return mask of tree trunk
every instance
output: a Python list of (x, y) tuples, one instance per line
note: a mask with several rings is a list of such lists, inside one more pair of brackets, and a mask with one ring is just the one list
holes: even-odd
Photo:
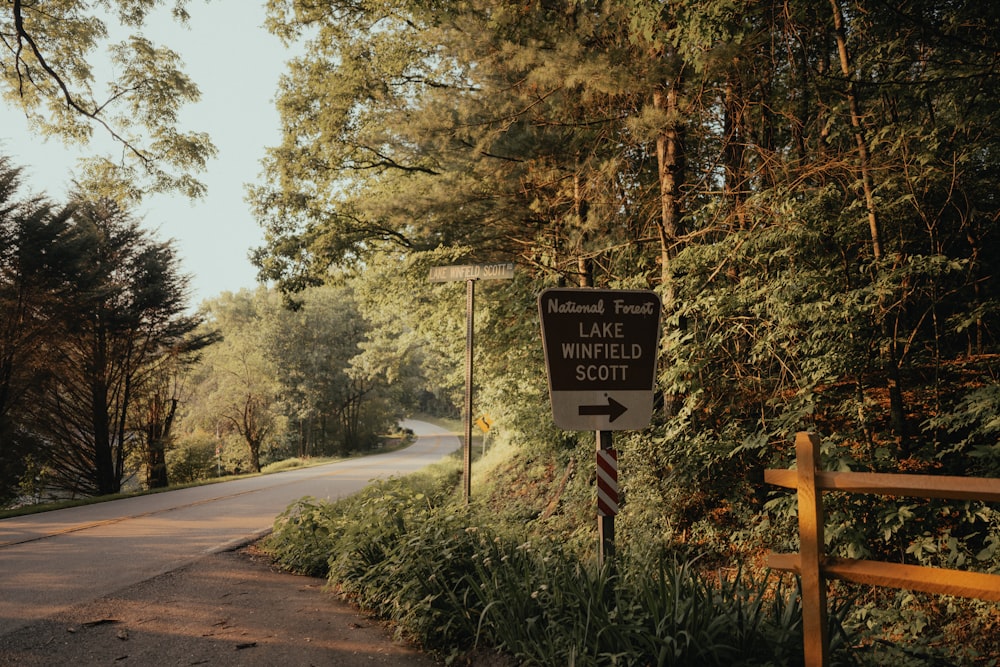
[[(684, 133), (679, 123), (679, 100), (683, 79), (679, 73), (664, 89), (656, 89), (653, 94), (653, 104), (655, 109), (665, 112), (669, 122), (656, 139), (656, 148), (660, 193), (660, 213), (657, 226), (660, 246), (661, 286), (664, 311), (668, 313), (674, 309), (676, 298), (676, 289), (673, 276), (673, 259), (677, 253), (678, 238), (681, 233), (681, 216), (680, 189), (686, 177), (686, 165), (684, 145)], [(682, 403), (682, 397), (674, 394), (664, 396), (664, 414), (669, 417), (677, 414)]]
[(177, 399), (173, 398), (169, 399), (168, 406), (164, 406), (159, 396), (153, 396), (147, 426), (147, 488), (164, 488), (169, 486), (168, 471), (165, 460), (165, 451), (178, 403)]
[(672, 260), (676, 253), (676, 244), (681, 224), (680, 189), (685, 177), (685, 160), (683, 138), (683, 131), (676, 120), (679, 115), (679, 95), (683, 79), (679, 76), (664, 88), (653, 92), (653, 104), (655, 109), (665, 112), (670, 121), (656, 139), (656, 148), (660, 194), (660, 213), (658, 223), (658, 231), (660, 247), (661, 277), (665, 310), (671, 310), (675, 297), (672, 270)]
[(250, 462), (252, 471), (258, 473), (261, 471), (260, 456), (260, 452), (261, 442), (256, 440), (248, 441), (250, 452)]
[[(107, 495), (116, 493), (120, 490), (116, 480), (110, 417), (108, 407), (108, 403), (110, 392), (103, 377), (95, 377), (91, 383), (91, 424), (93, 431), (93, 468), (95, 491), (97, 495)], [(104, 368), (102, 355), (98, 354), (96, 368)]]
[(123, 381), (122, 394), (120, 402), (116, 401), (112, 408), (111, 415), (115, 422), (113, 447), (115, 484), (120, 491), (121, 482), (125, 477), (125, 467), (127, 435), (127, 427), (128, 415), (132, 398), (132, 380), (134, 371), (131, 360), (132, 356), (131, 351), (124, 358), (122, 368)]
[(736, 222), (735, 229), (746, 230), (746, 213), (744, 203), (745, 174), (744, 163), (744, 146), (741, 130), (742, 114), (737, 105), (741, 103), (738, 80), (732, 73), (726, 82), (725, 93), (723, 138), (724, 182), (724, 196), (731, 209)]
[(589, 207), (582, 191), (580, 171), (578, 166), (574, 176), (574, 213), (577, 225), (581, 230), (576, 250), (577, 258), (578, 286), (584, 288), (594, 286), (593, 273), (593, 259), (586, 257), (584, 244), (588, 235), (583, 231)]
[(855, 142), (857, 146), (863, 192), (870, 231), (874, 259), (878, 262), (882, 257), (882, 243), (880, 226), (874, 201), (869, 149), (864, 134), (859, 100), (855, 89), (846, 38), (846, 32), (843, 15), (838, 0), (830, 0), (834, 18), (835, 35), (841, 69), (846, 82), (846, 91)]
[[(846, 89), (852, 127), (857, 148), (862, 187), (869, 226), (873, 257), (877, 265), (883, 256), (882, 235), (873, 195), (873, 182), (869, 148), (863, 132), (861, 106), (854, 85), (843, 14), (838, 0), (830, 0), (834, 20), (835, 34), (841, 70), (846, 82)], [(883, 312), (878, 314), (887, 346), (886, 357), (887, 385), (890, 403), (890, 421), (901, 451), (906, 453), (908, 449), (908, 431), (901, 379), (899, 355), (895, 328), (883, 314), (884, 308), (880, 308)], [(880, 307), (884, 299), (880, 298)]]

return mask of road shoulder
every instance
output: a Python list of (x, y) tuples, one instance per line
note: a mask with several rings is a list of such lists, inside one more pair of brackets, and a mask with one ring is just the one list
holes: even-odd
[(208, 555), (186, 566), (0, 637), (0, 665), (26, 667), (61, 664), (88, 665), (283, 665), (334, 664), (346, 667), (368, 665), (428, 667), (439, 664), (413, 647), (393, 637), (390, 630), (323, 590), (324, 580), (277, 571), (265, 556), (257, 555), (253, 547)]

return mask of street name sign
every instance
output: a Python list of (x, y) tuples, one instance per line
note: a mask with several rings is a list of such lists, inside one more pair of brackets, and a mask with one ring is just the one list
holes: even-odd
[(512, 279), (514, 275), (514, 263), (498, 263), (495, 264), (457, 265), (432, 267), (429, 271), (428, 281), (433, 282), (449, 282), (454, 281)]
[(514, 278), (514, 263), (458, 265), (432, 267), (429, 271), (428, 280), (432, 282), (443, 282), (462, 281), (466, 282), (466, 372), (464, 412), (465, 434), (463, 483), (465, 504), (469, 503), (471, 492), (471, 451), (472, 429), (473, 381), (474, 310), (475, 300), (475, 283), (480, 280), (508, 280)]
[(603, 290), (580, 288), (546, 289), (537, 297), (554, 423), (562, 429), (605, 431), (643, 429), (649, 424), (652, 414), (661, 304), (657, 293), (646, 290)]

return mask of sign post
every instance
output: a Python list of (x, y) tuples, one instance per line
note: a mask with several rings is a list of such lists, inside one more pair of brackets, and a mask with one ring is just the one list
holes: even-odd
[(613, 447), (613, 435), (611, 431), (596, 431), (597, 453), (598, 527), (598, 555), (599, 565), (603, 566), (606, 560), (613, 559), (615, 547), (614, 524), (614, 518), (618, 511), (617, 451)]
[(661, 303), (656, 292), (644, 290), (606, 290), (561, 288), (542, 291), (538, 299), (553, 418), (556, 425), (567, 430), (593, 430), (597, 435), (599, 561), (601, 565), (614, 554), (614, 516), (618, 510), (617, 453), (614, 449), (612, 431), (641, 429), (648, 425), (652, 415)]
[(432, 267), (429, 272), (428, 281), (433, 282), (447, 282), (464, 280), (467, 286), (466, 293), (466, 338), (464, 424), (463, 489), (464, 503), (468, 505), (471, 495), (471, 452), (472, 430), (474, 320), (475, 283), (477, 280), (502, 279), (512, 279), (514, 275), (514, 263), (500, 263), (498, 264), (459, 265)]

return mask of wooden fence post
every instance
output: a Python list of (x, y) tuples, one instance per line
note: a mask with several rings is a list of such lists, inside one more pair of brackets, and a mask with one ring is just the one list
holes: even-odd
[(854, 472), (819, 471), (820, 439), (814, 434), (799, 432), (796, 437), (796, 469), (765, 470), (765, 482), (797, 491), (800, 544), (800, 553), (769, 553), (768, 564), (772, 569), (798, 573), (801, 582), (805, 666), (810, 667), (826, 667), (830, 660), (826, 599), (826, 579), (839, 579), (867, 585), (885, 586), (921, 591), (939, 595), (950, 595), (1000, 601), (1000, 575), (884, 562), (825, 557), (825, 549), (822, 492), (826, 491), (978, 501), (1000, 503), (1000, 479), (949, 476)]
[(826, 590), (826, 586), (821, 570), (825, 550), (822, 493), (816, 486), (816, 473), (820, 459), (820, 438), (812, 433), (799, 432), (796, 437), (798, 517), (800, 537), (800, 577), (802, 589), (802, 605), (805, 664), (809, 667), (826, 667), (829, 663), (829, 653)]

